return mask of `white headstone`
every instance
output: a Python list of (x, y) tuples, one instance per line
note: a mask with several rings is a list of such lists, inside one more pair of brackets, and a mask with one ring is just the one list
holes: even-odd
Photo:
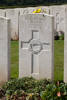
[(0, 16), (5, 17), (6, 13), (5, 10), (1, 9), (0, 10)]
[(19, 35), (18, 31), (19, 19), (18, 21), (19, 17), (19, 11), (15, 9), (7, 9), (6, 12), (6, 17), (10, 19), (11, 21), (11, 39), (16, 40), (20, 37), (17, 36)]
[(19, 77), (32, 76), (36, 78), (37, 79), (45, 78), (49, 79), (53, 79), (54, 65), (53, 63), (54, 55), (53, 45), (54, 41), (53, 43), (54, 38), (53, 34), (54, 30), (54, 20), (53, 16), (49, 15), (41, 14), (25, 14), (19, 17)]
[[(50, 9), (50, 14), (54, 16), (55, 18), (55, 31), (59, 32), (60, 31), (65, 32), (64, 26), (65, 22), (64, 21), (65, 11), (65, 7), (63, 6), (51, 6)], [(60, 35), (60, 34), (59, 33), (59, 35)]]
[(8, 81), (8, 80), (10, 76), (10, 20), (6, 18), (2, 17), (0, 17), (0, 83)]
[(65, 10), (65, 28), (64, 41), (64, 82), (67, 82), (67, 7)]

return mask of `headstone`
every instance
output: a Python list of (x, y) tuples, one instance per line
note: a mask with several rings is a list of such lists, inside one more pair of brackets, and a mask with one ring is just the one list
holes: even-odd
[(54, 24), (55, 28), (55, 31), (58, 32), (59, 32), (59, 36), (61, 31), (62, 32), (64, 33), (65, 31), (64, 26), (65, 22), (64, 21), (65, 11), (65, 7), (63, 6), (51, 6), (50, 9), (50, 14), (54, 16), (55, 18), (55, 26)]
[(53, 43), (54, 38), (53, 34), (54, 30), (54, 20), (53, 16), (45, 14), (25, 14), (19, 17), (19, 77), (31, 76), (37, 79), (47, 78), (48, 79), (53, 79), (54, 65), (53, 63), (54, 55), (53, 45), (54, 41)]
[(8, 80), (10, 76), (10, 20), (6, 18), (2, 17), (0, 17), (0, 83), (2, 83), (8, 81)]
[(18, 21), (19, 17), (19, 11), (15, 9), (7, 9), (6, 12), (6, 17), (10, 19), (11, 21), (11, 39), (14, 40), (18, 40), (19, 36), (18, 30), (19, 20)]
[(0, 16), (5, 17), (6, 15), (5, 10), (1, 9), (0, 10)]
[(64, 41), (64, 82), (67, 82), (67, 7), (65, 10), (65, 28)]

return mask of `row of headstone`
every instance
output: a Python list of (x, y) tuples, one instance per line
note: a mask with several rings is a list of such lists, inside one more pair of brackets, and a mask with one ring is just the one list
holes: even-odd
[(46, 7), (42, 6), (44, 7), (34, 7), (22, 8), (8, 9), (2, 10), (4, 9), (0, 9), (0, 16), (6, 17), (10, 19), (11, 19), (11, 39), (14, 40), (18, 40), (19, 38), (19, 17), (20, 15), (32, 13), (34, 10), (38, 8), (42, 8), (44, 10), (45, 8), (46, 13), (49, 14), (54, 15), (55, 19), (55, 22), (54, 27), (55, 25), (54, 33), (58, 32), (60, 36), (60, 32), (63, 32), (64, 34), (64, 20), (65, 6), (49, 6), (51, 7), (45, 6)]
[[(31, 76), (36, 78), (37, 79), (47, 78), (48, 79), (53, 79), (54, 66), (53, 62), (54, 58), (54, 45), (53, 47), (54, 41), (53, 43), (54, 37), (53, 35), (54, 31), (54, 17), (50, 15), (44, 14), (24, 14), (19, 17), (19, 77)], [(11, 24), (10, 20), (4, 17), (0, 17), (0, 83), (2, 83), (8, 81), (8, 80), (10, 76), (10, 38)]]
[[(28, 8), (23, 8), (9, 9), (4, 9), (6, 10), (0, 9), (0, 16), (6, 17), (10, 19), (11, 20), (10, 24), (11, 22), (11, 39), (14, 40), (18, 40), (19, 38), (19, 16), (23, 14), (33, 13), (32, 12), (36, 9), (32, 7)], [(47, 10), (47, 14), (48, 12), (48, 11), (47, 7), (45, 7), (42, 9), (46, 8)]]
[[(54, 75), (54, 17), (52, 15), (44, 14), (24, 14), (19, 17), (19, 77), (32, 76), (36, 78), (37, 79), (47, 78), (48, 79), (53, 79)], [(0, 82), (4, 82), (8, 80), (10, 75), (10, 39), (11, 23), (9, 19), (2, 17), (0, 17)], [(65, 9), (65, 40), (65, 50), (64, 55), (65, 53), (64, 62), (64, 81), (67, 82), (67, 64), (66, 57), (67, 59), (67, 50), (66, 52), (67, 46), (67, 41), (66, 37), (67, 27), (67, 9)]]

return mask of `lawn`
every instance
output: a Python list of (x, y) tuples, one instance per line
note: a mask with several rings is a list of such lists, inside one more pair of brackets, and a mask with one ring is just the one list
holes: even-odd
[[(54, 45), (54, 52), (55, 50), (54, 55), (54, 67), (55, 65), (54, 70), (54, 74), (55, 80), (63, 80), (63, 73), (64, 59), (64, 41), (62, 40), (55, 40)], [(19, 63), (19, 42), (17, 41), (11, 41), (11, 78), (17, 78), (18, 76), (18, 75), (19, 67), (18, 69)]]
[(19, 67), (18, 69), (19, 63), (19, 42), (17, 41), (11, 41), (11, 78), (17, 78), (19, 73), (18, 74), (19, 71)]
[(64, 66), (64, 41), (62, 40), (56, 40), (54, 43), (54, 64), (55, 70), (54, 77), (55, 75), (55, 80), (63, 80)]

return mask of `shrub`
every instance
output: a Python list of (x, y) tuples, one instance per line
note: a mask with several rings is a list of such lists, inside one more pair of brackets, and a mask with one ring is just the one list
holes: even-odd
[(60, 82), (55, 83), (57, 82), (53, 82), (50, 80), (42, 79), (44, 80), (37, 80), (31, 77), (27, 77), (19, 79), (14, 79), (7, 82), (2, 88), (0, 94), (1, 98), (2, 96), (6, 96), (6, 100), (67, 100), (67, 84), (66, 84), (62, 82), (58, 83)]
[(6, 93), (10, 92), (9, 93), (11, 96), (15, 91), (19, 89), (19, 90), (23, 90), (24, 92), (31, 93), (39, 93), (45, 89), (46, 85), (46, 84), (50, 84), (52, 82), (49, 80), (45, 80), (47, 79), (41, 80), (35, 80), (34, 78), (30, 77), (31, 78), (26, 77), (24, 78), (11, 80), (6, 83), (3, 87), (3, 88)]
[(42, 100), (67, 100), (67, 85), (63, 83), (60, 83), (59, 85), (52, 83), (54, 84), (48, 84), (46, 87), (45, 91), (42, 92), (41, 96)]

